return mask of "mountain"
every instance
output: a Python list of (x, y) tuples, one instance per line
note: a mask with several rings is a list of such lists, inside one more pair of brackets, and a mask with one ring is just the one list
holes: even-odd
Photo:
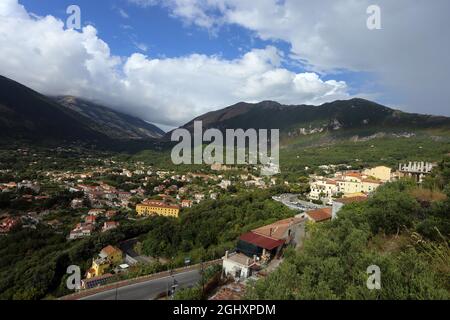
[(76, 113), (67, 108), (62, 106), (53, 100), (6, 77), (0, 76), (0, 133), (2, 140), (11, 139), (15, 141), (20, 140), (47, 141), (72, 141), (79, 140), (100, 141), (108, 138), (103, 134), (94, 130)]
[(0, 76), (0, 134), (2, 138), (0, 142), (19, 141), (23, 140), (42, 143), (66, 143), (75, 142), (94, 143), (105, 146), (124, 146), (128, 144), (134, 148), (139, 148), (139, 145), (146, 146), (162, 136), (164, 132), (155, 126), (141, 120), (83, 100), (72, 97), (63, 97), (51, 98), (43, 95), (13, 80)]
[(59, 104), (66, 107), (84, 117), (91, 128), (100, 132), (113, 139), (128, 139), (132, 140), (149, 139), (159, 139), (166, 133), (154, 125), (132, 116), (115, 111), (107, 107), (72, 96), (59, 96), (54, 98)]
[(363, 136), (385, 131), (390, 132), (407, 132), (428, 129), (441, 129), (446, 130), (450, 129), (450, 118), (441, 116), (424, 115), (407, 113), (384, 106), (364, 99), (356, 98), (349, 100), (340, 100), (318, 106), (306, 105), (285, 105), (272, 101), (265, 101), (258, 103), (246, 103), (242, 102), (220, 110), (207, 113), (194, 119), (182, 127), (192, 131), (194, 121), (203, 121), (203, 129), (216, 128), (220, 130), (241, 128), (246, 129), (252, 128), (259, 129), (280, 129), (282, 135), (290, 137), (304, 136), (316, 133), (322, 133), (341, 134), (345, 132), (358, 133)]

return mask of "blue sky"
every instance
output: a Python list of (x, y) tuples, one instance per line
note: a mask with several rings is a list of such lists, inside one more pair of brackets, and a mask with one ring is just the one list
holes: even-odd
[[(449, 80), (450, 63), (445, 51), (450, 48), (450, 43), (440, 22), (450, 2), (437, 0), (434, 9), (419, 0), (416, 8), (405, 11), (401, 5), (405, 0), (394, 3), (386, 0), (380, 0), (383, 28), (377, 31), (369, 31), (366, 26), (368, 0), (356, 2), (349, 0), (327, 0), (310, 2), (266, 0), (113, 0), (92, 1), (82, 0), (3, 0), (0, 8), (0, 34), (8, 35), (0, 39), (0, 45), (8, 50), (0, 51), (0, 73), (46, 94), (70, 94), (97, 101), (116, 109), (164, 126), (177, 126), (200, 114), (241, 101), (253, 102), (270, 99), (289, 104), (316, 104), (359, 96), (407, 111), (449, 115), (450, 93), (443, 89)], [(69, 30), (62, 24), (68, 17), (66, 10), (72, 3), (81, 7), (82, 30)]]
[[(245, 52), (255, 48), (263, 48), (269, 45), (273, 45), (288, 55), (290, 48), (290, 44), (282, 40), (264, 41), (259, 38), (251, 31), (237, 25), (228, 25), (213, 31), (189, 24), (170, 16), (168, 9), (157, 5), (144, 8), (131, 4), (126, 0), (103, 0), (99, 1), (81, 0), (38, 0), (20, 0), (27, 10), (41, 16), (50, 14), (63, 20), (67, 20), (66, 8), (73, 3), (81, 7), (82, 13), (82, 25), (92, 25), (97, 29), (99, 37), (106, 41), (115, 55), (128, 56), (136, 52), (140, 52), (157, 57), (177, 57), (197, 53), (209, 55), (218, 55), (226, 59), (236, 59)], [(305, 69), (300, 66), (287, 62), (283, 64), (293, 71), (302, 71)], [(342, 74), (339, 78), (346, 79), (346, 74)]]

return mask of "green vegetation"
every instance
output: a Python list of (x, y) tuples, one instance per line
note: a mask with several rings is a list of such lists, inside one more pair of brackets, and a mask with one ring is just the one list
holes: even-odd
[(305, 173), (305, 165), (316, 171), (318, 166), (326, 164), (346, 164), (350, 165), (355, 169), (365, 168), (378, 165), (386, 165), (396, 169), (399, 162), (416, 161), (440, 161), (442, 156), (450, 153), (450, 137), (447, 135), (433, 137), (425, 134), (418, 133), (416, 136), (408, 138), (398, 138), (388, 137), (376, 138), (366, 141), (336, 140), (324, 140), (324, 144), (320, 144), (318, 140), (325, 135), (316, 135), (313, 137), (299, 138), (296, 143), (288, 144), (280, 150), (280, 162), (282, 175), (286, 177), (302, 174), (311, 173), (311, 171)]
[(221, 265), (208, 266), (203, 272), (202, 270), (202, 277), (200, 282), (195, 286), (191, 288), (186, 288), (177, 290), (173, 297), (174, 300), (201, 300), (206, 298), (208, 294), (212, 289), (216, 287), (219, 281), (222, 269)]
[(195, 263), (221, 257), (227, 249), (234, 248), (236, 239), (243, 233), (255, 228), (275, 221), (293, 216), (294, 212), (279, 203), (275, 202), (270, 199), (274, 192), (269, 190), (259, 191), (243, 192), (236, 195), (224, 196), (215, 201), (208, 200), (182, 212), (179, 219), (174, 219), (159, 217), (152, 218), (155, 223), (143, 241), (142, 249), (145, 254), (155, 257), (175, 257), (175, 260), (183, 261), (186, 256), (190, 256)]
[(107, 245), (129, 239), (148, 232), (150, 221), (143, 221), (132, 224), (124, 225), (110, 232), (97, 234), (83, 240), (67, 242), (63, 235), (55, 233), (48, 227), (39, 227), (35, 230), (20, 230), (0, 239), (0, 299), (21, 299), (32, 300), (59, 296), (70, 293), (66, 288), (66, 270), (69, 265), (78, 265), (83, 270), (87, 270), (91, 263), (91, 258)]
[[(445, 186), (446, 199), (435, 201), (419, 201), (414, 197), (416, 186), (408, 181), (402, 181), (388, 184), (382, 187), (367, 202), (349, 205), (343, 208), (338, 218), (330, 222), (308, 226), (309, 237), (305, 242), (303, 250), (299, 252), (288, 251), (285, 260), (278, 270), (271, 274), (265, 279), (255, 283), (248, 293), (248, 298), (255, 299), (450, 299), (450, 288), (448, 280), (450, 261), (450, 249), (448, 245), (450, 230), (449, 226), (450, 198), (449, 159), (445, 159), (440, 165), (435, 175), (428, 180), (428, 184)], [(365, 270), (371, 265), (378, 265), (381, 270), (381, 290), (367, 290), (366, 283), (368, 276)]]

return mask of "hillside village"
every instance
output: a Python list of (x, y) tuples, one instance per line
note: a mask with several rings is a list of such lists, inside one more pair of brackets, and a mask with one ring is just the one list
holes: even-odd
[[(71, 171), (65, 170), (43, 170), (38, 173), (43, 179), (4, 182), (0, 184), (1, 194), (9, 196), (13, 203), (18, 203), (23, 208), (29, 208), (21, 214), (1, 210), (0, 234), (4, 236), (15, 230), (29, 228), (34, 229), (43, 224), (58, 233), (65, 235), (68, 242), (77, 241), (98, 234), (111, 232), (124, 225), (137, 223), (156, 216), (178, 219), (180, 215), (205, 201), (214, 201), (227, 194), (232, 195), (238, 190), (267, 190), (278, 186), (288, 191), (293, 184), (275, 177), (259, 177), (256, 168), (233, 168), (217, 164), (200, 171), (184, 172), (165, 170), (139, 162), (131, 163), (99, 158), (94, 166), (89, 166), (84, 170)], [(292, 217), (253, 229), (238, 236), (236, 246), (222, 253), (222, 276), (239, 282), (238, 291), (243, 289), (248, 278), (256, 279), (274, 270), (282, 260), (283, 252), (287, 247), (301, 248), (305, 233), (305, 226), (310, 223), (319, 223), (334, 219), (338, 216), (340, 209), (347, 204), (364, 201), (382, 184), (405, 177), (411, 177), (419, 183), (431, 172), (435, 164), (422, 162), (399, 164), (398, 169), (381, 166), (353, 171), (349, 165), (320, 165), (321, 175), (309, 174), (308, 193), (300, 194), (284, 193), (273, 196), (273, 201), (281, 203), (292, 211)], [(141, 263), (154, 258), (135, 253), (137, 249), (123, 248), (121, 243), (111, 243), (92, 258), (91, 266), (84, 271), (83, 288), (87, 289), (108, 283)], [(49, 184), (65, 192), (65, 199), (55, 199), (55, 193), (49, 192)], [(236, 295), (229, 282), (218, 295), (228, 294)], [(29, 154), (28, 150), (19, 149), (15, 152)], [(13, 174), (8, 171), (2, 174)], [(347, 170), (339, 170), (345, 166)], [(164, 264), (166, 260), (159, 259)]]

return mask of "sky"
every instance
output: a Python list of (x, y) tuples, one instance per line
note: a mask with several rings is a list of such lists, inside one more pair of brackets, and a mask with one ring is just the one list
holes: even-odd
[[(13, 79), (42, 93), (50, 95), (73, 95), (97, 102), (156, 124), (166, 129), (181, 125), (206, 112), (219, 109), (241, 101), (252, 102), (272, 100), (287, 104), (319, 104), (340, 99), (363, 97), (404, 111), (450, 116), (450, 18), (450, 0), (398, 0), (319, 0), (105, 0), (99, 1), (77, 0), (0, 0), (0, 74)], [(380, 8), (380, 29), (368, 29), (367, 24), (373, 13), (366, 10), (374, 3)], [(71, 4), (80, 7), (80, 28), (73, 28), (67, 21), (71, 14), (66, 11)]]

